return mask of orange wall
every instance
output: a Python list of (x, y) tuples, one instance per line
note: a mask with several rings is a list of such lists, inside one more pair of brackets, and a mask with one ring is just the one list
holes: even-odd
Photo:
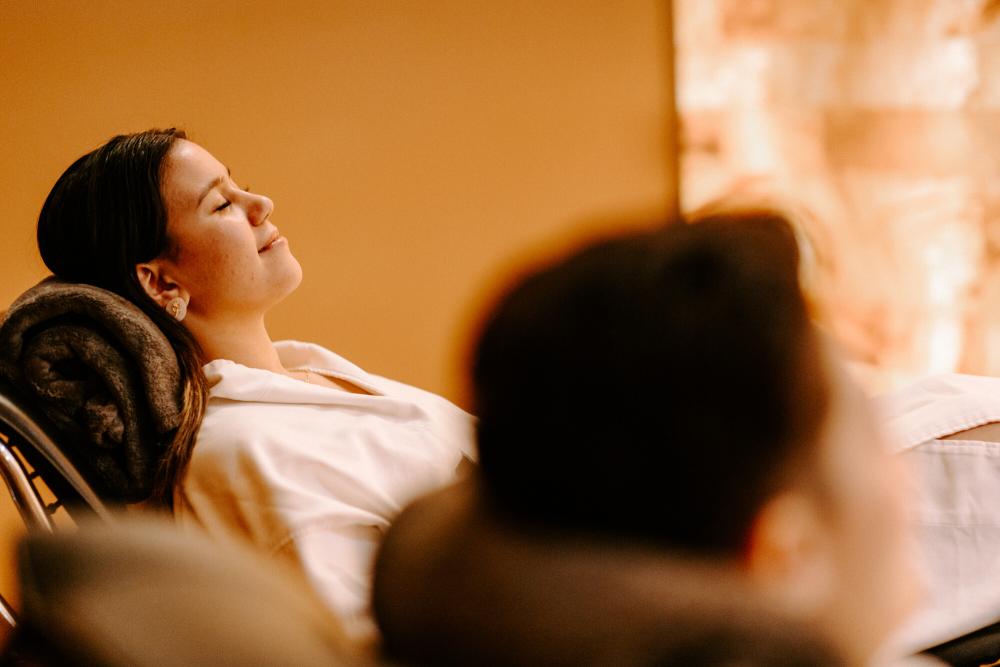
[(520, 252), (572, 234), (578, 221), (623, 210), (661, 212), (668, 208), (665, 0), (503, 0), (422, 0), (244, 3), (231, 0), (114, 1), (0, 0), (0, 187), (5, 207), (0, 219), (0, 308), (45, 274), (34, 247), (34, 223), (45, 194), (60, 172), (76, 157), (116, 133), (177, 124), (231, 167), (237, 180), (271, 196), (276, 204), (275, 218), (306, 271), (302, 287), (272, 314), (271, 335), (321, 342), (371, 370), (458, 397), (461, 340), (480, 297)]
[(460, 314), (495, 266), (524, 246), (558, 233), (581, 216), (635, 207), (662, 209), (666, 195), (662, 20), (660, 3), (652, 1), (510, 0), (494, 3), (459, 0), (368, 2), (84, 2), (9, 0), (0, 3), (0, 183), (6, 208), (0, 219), (0, 303), (7, 303), (44, 273), (34, 248), (33, 224), (48, 188), (69, 161), (117, 132), (180, 125), (233, 169), (235, 177), (276, 200), (276, 219), (306, 270), (303, 286), (271, 318), (273, 335), (321, 342), (373, 370), (450, 394), (455, 392), (453, 343)]

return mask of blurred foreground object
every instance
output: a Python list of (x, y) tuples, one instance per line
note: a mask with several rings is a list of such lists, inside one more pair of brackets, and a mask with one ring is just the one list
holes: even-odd
[(764, 606), (720, 564), (685, 562), (656, 550), (615, 546), (595, 541), (555, 539), (514, 529), (496, 519), (478, 502), (473, 484), (465, 484), (431, 495), (408, 508), (389, 531), (377, 561), (374, 586), (374, 607), (388, 656), (409, 665), (557, 666), (674, 667), (828, 667), (845, 664), (813, 638), (806, 628), (788, 621)]
[(240, 546), (209, 541), (198, 535), (178, 531), (172, 524), (147, 521), (86, 525), (74, 533), (34, 534), (23, 542), (18, 556), (23, 605), (19, 629), (2, 662), (8, 665), (98, 665), (102, 667), (242, 666), (291, 665), (341, 667), (360, 664), (350, 658), (336, 620), (293, 578), (272, 564), (266, 565)]
[[(754, 601), (741, 592), (748, 589), (789, 618), (811, 625), (853, 664), (868, 664), (913, 607), (919, 592), (906, 520), (905, 486), (899, 462), (887, 451), (869, 401), (843, 370), (836, 350), (814, 326), (800, 286), (800, 260), (795, 231), (781, 215), (761, 208), (699, 216), (649, 232), (634, 232), (596, 241), (520, 277), (486, 316), (471, 358), (471, 388), (478, 421), (479, 474), (483, 503), (517, 535), (649, 551), (661, 558), (705, 558), (745, 589), (710, 571), (691, 581), (718, 582), (718, 596), (746, 604), (722, 616), (739, 618), (741, 608), (756, 619)], [(579, 608), (608, 603), (606, 618), (627, 618), (630, 605), (656, 609), (641, 593), (614, 601), (615, 585), (580, 593)], [(668, 602), (713, 595), (707, 585), (682, 593), (686, 574), (661, 573), (670, 586), (661, 592)], [(710, 604), (707, 617), (664, 613), (691, 640), (712, 623)], [(629, 557), (610, 558), (593, 572), (640, 569)], [(567, 592), (591, 576), (586, 569), (567, 578)], [(557, 557), (554, 573), (569, 567)], [(633, 623), (618, 629), (631, 638)], [(547, 587), (558, 577), (539, 577)], [(739, 623), (722, 629), (740, 633)]]

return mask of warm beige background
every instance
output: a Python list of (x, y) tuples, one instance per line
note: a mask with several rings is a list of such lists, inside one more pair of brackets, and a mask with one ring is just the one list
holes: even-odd
[(321, 342), (367, 368), (459, 398), (461, 341), (482, 297), (523, 253), (578, 234), (581, 220), (605, 219), (623, 210), (657, 213), (668, 209), (669, 192), (666, 1), (504, 0), (423, 0), (243, 3), (232, 0), (129, 2), (0, 0), (0, 184), (4, 205), (0, 221), (0, 308), (45, 274), (34, 247), (34, 220), (50, 185), (74, 158), (116, 133), (161, 126), (179, 125), (231, 167), (237, 179), (275, 199), (275, 218), (306, 271), (302, 288), (272, 315), (271, 334)]

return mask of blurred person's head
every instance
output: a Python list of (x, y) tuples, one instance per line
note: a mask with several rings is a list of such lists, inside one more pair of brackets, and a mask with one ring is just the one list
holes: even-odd
[(840, 367), (836, 354), (814, 329), (798, 281), (799, 260), (794, 234), (782, 216), (767, 212), (746, 212), (712, 217), (598, 243), (524, 279), (506, 295), (488, 319), (474, 355), (473, 383), (484, 494), (493, 509), (511, 521), (543, 530), (639, 542), (695, 555), (726, 559), (787, 610), (817, 622), (855, 658), (870, 654), (909, 609), (913, 594), (897, 467), (882, 441), (867, 402)]

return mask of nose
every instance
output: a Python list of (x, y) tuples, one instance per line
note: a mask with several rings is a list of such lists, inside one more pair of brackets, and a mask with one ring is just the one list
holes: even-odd
[(251, 225), (256, 227), (262, 224), (270, 218), (274, 208), (274, 204), (272, 200), (266, 196), (255, 193), (247, 193), (249, 200), (247, 210), (248, 219)]

